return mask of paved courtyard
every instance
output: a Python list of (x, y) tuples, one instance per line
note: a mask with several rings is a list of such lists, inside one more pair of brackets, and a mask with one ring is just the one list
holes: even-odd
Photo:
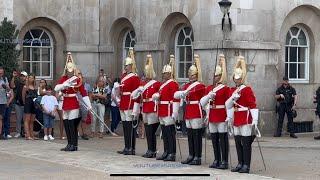
[[(58, 151), (64, 146), (65, 140), (56, 140), (52, 142), (45, 142), (41, 140), (31, 141), (26, 141), (22, 139), (13, 139), (6, 141), (0, 141), (0, 179), (78, 179), (167, 179), (241, 179), (245, 180), (256, 179), (269, 179), (273, 178), (284, 179), (320, 179), (320, 141), (314, 141), (311, 134), (295, 139), (291, 139), (286, 137), (278, 138), (261, 138), (260, 142), (266, 163), (267, 167), (267, 171), (264, 170), (260, 155), (257, 147), (257, 143), (254, 143), (251, 174), (247, 174), (231, 173), (228, 169), (227, 171), (211, 169), (207, 168), (213, 159), (211, 143), (207, 140), (207, 152), (206, 163), (203, 155), (203, 166), (187, 166), (179, 164), (180, 158), (179, 152), (177, 155), (177, 162), (166, 163), (152, 159), (147, 159), (140, 157), (144, 152), (146, 144), (144, 139), (139, 139), (137, 143), (137, 156), (129, 156), (117, 155), (116, 150), (122, 149), (123, 137), (113, 137), (107, 136), (102, 139), (96, 138), (85, 141), (80, 139), (80, 151), (71, 153)], [(169, 174), (173, 173), (188, 174), (210, 174), (210, 177), (122, 177), (112, 177), (109, 175), (119, 173), (134, 174), (143, 173)], [(180, 138), (183, 159), (187, 156), (187, 142), (185, 138)], [(236, 166), (236, 158), (233, 140), (230, 140), (232, 157), (232, 165)], [(162, 151), (162, 143), (158, 143), (158, 149)]]

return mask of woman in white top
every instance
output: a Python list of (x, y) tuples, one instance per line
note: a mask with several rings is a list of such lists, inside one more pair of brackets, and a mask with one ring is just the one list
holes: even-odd
[(121, 119), (119, 108), (120, 98), (120, 93), (119, 89), (120, 85), (120, 78), (115, 78), (113, 85), (113, 87), (111, 93), (111, 117), (112, 115), (111, 130), (114, 134), (115, 133), (115, 129), (116, 130), (119, 123)]

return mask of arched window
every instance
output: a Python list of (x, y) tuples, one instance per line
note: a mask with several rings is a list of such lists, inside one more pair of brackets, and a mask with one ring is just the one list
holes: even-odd
[(123, 60), (127, 57), (129, 48), (131, 47), (133, 48), (135, 46), (136, 42), (135, 37), (136, 39), (136, 35), (134, 31), (131, 30), (126, 33), (125, 34), (123, 42)]
[(291, 27), (289, 31), (286, 36), (285, 53), (285, 74), (289, 79), (291, 81), (303, 82), (309, 80), (309, 44), (308, 37), (304, 30), (300, 27)]
[(192, 44), (194, 40), (192, 29), (189, 27), (181, 27), (177, 32), (175, 40), (175, 55), (177, 62), (176, 61), (178, 80), (182, 81), (188, 78), (188, 70), (191, 65), (192, 65), (193, 57), (193, 46)]
[(23, 44), (23, 70), (27, 71), (27, 72), (35, 74), (37, 79), (42, 78), (48, 79), (52, 79), (53, 77), (53, 42), (51, 36), (45, 30), (41, 29), (31, 29), (25, 34)]

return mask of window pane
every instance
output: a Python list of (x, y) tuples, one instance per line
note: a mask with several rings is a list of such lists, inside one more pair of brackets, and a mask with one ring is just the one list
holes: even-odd
[(285, 63), (285, 76), (288, 77), (288, 69), (289, 71), (288, 67), (288, 63)]
[(288, 62), (288, 53), (289, 47), (286, 47), (285, 50), (285, 62)]
[(298, 35), (299, 44), (302, 45), (307, 45), (307, 40), (305, 35), (303, 31), (301, 29), (299, 36)]
[(187, 47), (186, 48), (186, 61), (188, 62), (192, 62), (192, 48), (193, 47), (189, 46)]
[(178, 37), (178, 45), (183, 45), (184, 43), (185, 36), (184, 35), (183, 31), (181, 30)]
[(130, 34), (131, 34), (131, 38), (135, 38), (136, 36), (135, 32), (133, 31), (131, 31)]
[(50, 58), (51, 50), (48, 48), (42, 48), (42, 61), (50, 61), (51, 59)]
[(288, 31), (286, 38), (286, 45), (289, 45), (290, 43), (291, 36), (289, 32)]
[(24, 62), (23, 65), (23, 70), (29, 73), (30, 71), (30, 62)]
[(32, 29), (31, 32), (33, 36), (33, 38), (40, 38), (40, 36), (43, 31), (44, 30), (38, 29)]
[(191, 45), (191, 39), (190, 38), (186, 38), (185, 41), (185, 45)]
[(289, 45), (298, 45), (298, 40), (295, 38), (294, 38), (291, 40), (291, 44)]
[(179, 63), (179, 78), (184, 78), (184, 70), (185, 72), (184, 67), (184, 63)]
[(129, 33), (128, 33), (126, 37), (125, 43), (125, 47), (130, 47), (131, 39)]
[(306, 53), (306, 48), (303, 48), (299, 47), (298, 50), (299, 48), (298, 57), (298, 62), (306, 62), (306, 55), (305, 57)]
[(305, 69), (305, 64), (298, 64), (298, 75), (299, 77), (298, 78), (304, 79), (305, 77), (305, 72), (306, 74)]
[(40, 48), (32, 48), (32, 60), (30, 61), (40, 61)]
[(134, 40), (132, 41), (131, 42), (130, 47), (134, 47), (136, 42)]
[(191, 32), (191, 28), (190, 27), (186, 27), (185, 29), (184, 27), (185, 33), (187, 36), (190, 36)]
[(44, 32), (41, 38), (42, 47), (43, 46), (50, 46), (51, 44), (50, 38), (49, 37), (47, 33), (45, 32)]
[(30, 54), (30, 48), (26, 47), (24, 47), (23, 50), (23, 61), (30, 61), (31, 60), (30, 57), (31, 59)]
[(42, 63), (42, 76), (50, 76), (50, 63)]
[(293, 63), (289, 64), (289, 78), (291, 78), (296, 79), (297, 77), (297, 64)]
[(184, 62), (185, 60), (185, 47), (178, 47), (179, 49), (179, 62)]
[(293, 36), (296, 36), (299, 30), (297, 27), (292, 27), (290, 30)]
[(40, 71), (40, 63), (32, 63), (32, 71), (31, 72), (37, 76), (41, 76)]
[(290, 60), (288, 61), (293, 62), (297, 62), (297, 48), (295, 47), (290, 47)]
[(23, 44), (25, 46), (31, 46), (32, 38), (30, 32), (29, 31), (25, 34)]

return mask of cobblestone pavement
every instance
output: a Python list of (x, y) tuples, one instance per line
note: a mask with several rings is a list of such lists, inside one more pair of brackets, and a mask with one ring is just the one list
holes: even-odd
[[(166, 179), (241, 179), (249, 180), (252, 179), (269, 179), (273, 178), (288, 179), (320, 179), (320, 156), (319, 152), (320, 148), (320, 141), (315, 141), (310, 137), (301, 137), (297, 139), (291, 139), (286, 137), (278, 138), (261, 138), (260, 142), (268, 170), (264, 171), (257, 145), (255, 142), (253, 146), (253, 156), (251, 174), (246, 174), (232, 173), (228, 170), (224, 171), (221, 170), (209, 169), (208, 166), (212, 161), (213, 155), (210, 140), (206, 141), (207, 151), (206, 163), (203, 154), (202, 166), (186, 166), (179, 163), (180, 159), (179, 152), (177, 155), (177, 162), (166, 163), (162, 161), (157, 161), (153, 159), (146, 159), (141, 157), (145, 150), (146, 146), (145, 139), (139, 139), (137, 142), (137, 156), (125, 156), (117, 154), (116, 150), (122, 149), (123, 137), (111, 137), (109, 136), (102, 139), (96, 138), (86, 141), (80, 140), (80, 150), (77, 152), (62, 152), (58, 150), (65, 145), (65, 140), (56, 140), (52, 142), (45, 142), (41, 140), (33, 141), (26, 141), (22, 139), (13, 139), (6, 141), (0, 141), (0, 179), (43, 179), (44, 176), (48, 176), (48, 179), (122, 179), (164, 179), (164, 177), (110, 177), (110, 174), (125, 173), (146, 173), (169, 174), (171, 173), (210, 174), (210, 177), (166, 177)], [(182, 151), (182, 157), (186, 159), (187, 153), (187, 143), (186, 138), (180, 138), (180, 142)], [(232, 164), (236, 165), (236, 158), (233, 140), (230, 139), (232, 159)], [(162, 152), (162, 143), (158, 143), (158, 149)]]

